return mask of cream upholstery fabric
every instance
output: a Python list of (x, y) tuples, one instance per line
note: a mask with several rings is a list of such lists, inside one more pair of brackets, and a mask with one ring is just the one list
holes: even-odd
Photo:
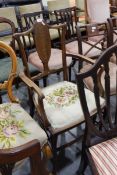
[(21, 14), (30, 13), (37, 12), (42, 10), (41, 3), (35, 3), (33, 4), (25, 5), (19, 6), (19, 10)]
[(37, 139), (38, 139), (42, 147), (46, 142), (47, 144), (47, 138), (46, 134), (41, 128), (31, 117), (19, 104), (11, 103), (5, 103), (0, 105), (0, 132), (0, 148), (4, 149), (5, 148), (10, 148), (19, 146), (24, 144), (32, 140)]
[[(59, 69), (63, 67), (62, 64), (62, 54), (61, 50), (57, 49), (51, 49), (51, 56), (49, 62), (49, 66), (50, 70), (53, 69)], [(37, 52), (34, 52), (30, 54), (28, 58), (29, 62), (30, 63), (36, 67), (42, 72), (43, 70), (43, 65), (39, 57)], [(67, 66), (69, 66), (71, 64), (72, 60), (73, 59), (69, 57), (67, 60), (68, 60), (67, 62)]]
[(9, 45), (10, 45), (10, 44), (12, 40), (12, 36), (11, 35), (7, 35), (9, 36), (0, 37), (0, 41), (2, 41)]
[[(7, 35), (9, 36), (0, 37), (0, 40), (4, 42), (9, 45), (10, 43), (11, 45), (12, 37), (11, 35)], [(25, 36), (25, 40), (27, 47), (30, 46), (30, 42), (31, 42), (33, 46), (34, 40), (33, 42), (33, 38), (30, 37), (30, 41), (28, 37), (29, 36)], [(15, 42), (15, 49), (18, 50), (19, 48), (17, 42)], [(23, 39), (21, 38), (22, 43), (23, 43)]]
[(58, 30), (54, 29), (49, 29), (51, 41), (52, 40), (59, 38), (59, 35)]
[(70, 0), (63, 0), (65, 1), (61, 0), (63, 2), (60, 2), (60, 0), (50, 0), (52, 1), (47, 1), (48, 9), (50, 11), (52, 11), (66, 8), (70, 7)]
[(110, 17), (110, 13), (109, 0), (97, 0), (99, 1), (95, 0), (86, 0), (87, 4), (87, 10), (89, 18), (91, 23), (94, 22), (100, 23), (101, 22), (105, 22), (107, 19), (108, 18)]
[[(45, 97), (44, 102), (44, 106), (47, 117), (52, 127), (54, 132), (55, 132), (58, 130), (63, 130), (63, 128), (68, 128), (71, 126), (75, 126), (73, 125), (78, 124), (84, 121), (84, 118), (77, 90), (77, 86), (71, 82), (63, 81), (64, 82), (60, 82), (42, 89), (43, 94), (44, 92)], [(93, 94), (92, 92), (86, 89), (86, 96), (88, 101), (89, 101), (88, 105), (90, 113), (93, 114), (96, 112), (96, 107)], [(37, 94), (35, 94), (35, 99), (37, 104), (38, 103), (37, 98)], [(101, 104), (104, 105), (104, 101), (101, 97)]]
[[(117, 66), (116, 64), (110, 62), (109, 64), (110, 70), (110, 74), (109, 72), (110, 76), (110, 87), (111, 95), (115, 94), (116, 92), (116, 84), (117, 82), (114, 80), (116, 80), (116, 76)], [(86, 85), (88, 88), (89, 89), (92, 91), (93, 91), (93, 83), (91, 77), (89, 77), (84, 80)], [(85, 72), (89, 70), (92, 66), (93, 65), (87, 64), (89, 65), (85, 65), (81, 70), (81, 72)], [(101, 78), (101, 82), (104, 89), (105, 89), (104, 86), (105, 88), (104, 79), (104, 75), (105, 75), (103, 71)]]
[[(17, 21), (14, 7), (3, 7), (5, 8), (0, 8), (0, 16), (3, 17), (7, 18), (14, 22), (16, 29), (18, 26), (18, 25)], [(4, 25), (0, 25), (0, 31), (3, 30), (7, 30), (6, 25), (2, 24)]]
[[(89, 56), (87, 57), (92, 57), (100, 55), (101, 52), (102, 51), (96, 48), (91, 49), (86, 55), (86, 53), (91, 47), (89, 44), (82, 42), (83, 54), (84, 55)], [(78, 46), (78, 42), (76, 41), (72, 41), (74, 42), (71, 42), (67, 44), (66, 45), (66, 50), (68, 53), (75, 54), (79, 53)], [(89, 43), (94, 44), (96, 43), (92, 41), (88, 41), (90, 42)], [(97, 44), (97, 47), (101, 48), (101, 45), (99, 44)]]
[(99, 175), (116, 175), (117, 173), (117, 138), (112, 138), (114, 139), (108, 140), (106, 141), (96, 145), (89, 148), (89, 150), (91, 154), (97, 169), (99, 173)]

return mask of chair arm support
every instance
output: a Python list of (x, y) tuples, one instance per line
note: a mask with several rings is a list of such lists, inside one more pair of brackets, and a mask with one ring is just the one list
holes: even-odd
[(22, 72), (19, 74), (19, 76), (24, 83), (29, 87), (33, 89), (38, 95), (38, 96), (41, 101), (44, 97), (44, 95), (39, 87), (31, 80)]
[(79, 54), (66, 53), (66, 55), (73, 57), (75, 58), (73, 59), (80, 60), (81, 58), (81, 61), (86, 61), (87, 63), (94, 64), (95, 62), (96, 61), (86, 56)]

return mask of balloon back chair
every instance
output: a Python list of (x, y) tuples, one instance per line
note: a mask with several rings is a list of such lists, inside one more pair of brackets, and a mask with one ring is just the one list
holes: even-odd
[[(48, 135), (48, 138), (52, 149), (54, 162), (54, 170), (56, 173), (57, 161), (57, 157), (58, 151), (59, 151), (72, 144), (78, 141), (80, 141), (80, 139), (78, 135), (72, 140), (67, 143), (63, 145), (59, 144), (58, 139), (58, 137), (63, 133), (67, 134), (66, 133), (70, 131), (71, 129), (76, 128), (81, 125), (84, 121), (84, 117), (82, 114), (79, 98), (77, 91), (77, 86), (73, 83), (68, 81), (67, 70), (67, 59), (70, 59), (64, 55), (65, 51), (64, 52), (65, 46), (65, 32), (64, 34), (61, 41), (62, 41), (62, 45), (63, 63), (63, 81), (56, 83), (50, 85), (46, 87), (41, 89), (38, 86), (38, 93), (34, 93), (34, 95), (32, 91), (34, 103), (36, 108), (37, 114), (43, 127)], [(49, 75), (51, 70), (49, 66), (48, 65), (48, 61), (50, 56), (51, 50), (50, 44), (48, 36), (48, 29), (46, 25), (42, 22), (39, 22), (35, 23), (34, 28), (35, 39), (37, 43), (38, 42), (38, 38), (36, 34), (37, 31), (39, 33), (37, 34), (41, 37), (43, 36), (42, 40), (38, 44), (36, 48), (38, 53), (39, 58), (42, 60), (44, 66), (44, 70), (43, 71), (40, 75)], [(92, 116), (95, 115), (95, 106), (92, 101), (92, 103), (90, 106), (90, 111)], [(87, 97), (90, 101), (94, 100), (92, 99), (92, 95), (93, 93), (91, 91), (87, 90)], [(26, 78), (27, 77), (23, 74), (21, 74), (20, 77), (25, 80)], [(64, 26), (65, 28), (65, 25), (61, 25)], [(56, 57), (53, 58), (56, 59)]]
[[(11, 70), (9, 65), (9, 75), (8, 80), (2, 83), (0, 83), (0, 91), (5, 90), (7, 90), (9, 99), (10, 99), (10, 102), (0, 104), (0, 172), (4, 175), (11, 175), (13, 169), (18, 168), (18, 164), (20, 165), (24, 164), (26, 158), (29, 158), (31, 167), (31, 175), (44, 175), (48, 174), (47, 170), (44, 167), (42, 161), (42, 157), (41, 152), (42, 148), (44, 148), (47, 143), (47, 136), (45, 132), (18, 103), (18, 99), (13, 95), (12, 86), (14, 80), (16, 75), (17, 67), (17, 59), (15, 54), (12, 48), (8, 45), (3, 42), (0, 41), (0, 50), (7, 53), (11, 62)], [(18, 162), (21, 161), (20, 163)]]
[[(85, 169), (88, 162), (90, 163), (93, 174), (103, 174), (101, 175), (110, 174), (116, 174), (117, 161), (117, 106), (117, 46), (113, 45), (104, 51), (103, 53), (92, 67), (92, 68), (87, 71), (83, 73), (79, 74), (76, 75), (79, 96), (82, 108), (86, 123), (85, 133), (83, 143), (82, 155), (80, 167), (78, 173), (79, 174), (83, 174)], [(89, 105), (91, 105), (91, 103), (86, 97), (86, 89), (83, 81), (89, 77), (92, 79), (93, 89), (93, 96), (95, 100), (94, 101), (97, 111), (97, 115), (95, 121), (95, 123), (91, 115), (89, 109)], [(110, 60), (113, 54), (115, 54), (116, 56), (116, 67), (114, 70), (110, 65)], [(98, 72), (99, 72), (101, 68), (104, 72), (102, 76), (99, 76)], [(102, 99), (101, 97), (101, 90), (103, 86), (104, 95)], [(114, 88), (114, 92), (115, 92), (112, 97), (111, 94), (112, 96), (110, 89), (111, 89)], [(111, 76), (110, 73), (112, 70), (115, 76)], [(101, 81), (100, 78), (103, 79), (103, 85), (101, 85)], [(103, 101), (104, 106), (100, 105)]]
[[(12, 36), (16, 31), (15, 24), (10, 20), (4, 17), (0, 17), (0, 40), (11, 46), (17, 50), (18, 49), (18, 45), (13, 41)], [(9, 68), (11, 65), (11, 63), (8, 55), (2, 52), (0, 52), (0, 83), (2, 83), (6, 80), (8, 79), (9, 73)], [(17, 75), (19, 71), (24, 69), (22, 61), (23, 60), (18, 57), (17, 58), (18, 66), (17, 71)], [(29, 68), (30, 75), (31, 74), (36, 74), (34, 73), (39, 71), (35, 68), (35, 67), (30, 64), (28, 64)], [(14, 83), (17, 85), (18, 85), (18, 77)], [(25, 39), (27, 39), (26, 37)]]

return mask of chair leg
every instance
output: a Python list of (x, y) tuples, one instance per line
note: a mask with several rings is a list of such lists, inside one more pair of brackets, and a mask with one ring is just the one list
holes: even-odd
[(0, 104), (2, 104), (2, 97), (0, 93)]
[(34, 105), (33, 98), (32, 94), (31, 89), (28, 88), (29, 102), (30, 110), (30, 114), (33, 118), (34, 114), (34, 109), (35, 111)]
[(6, 165), (0, 165), (0, 171), (2, 175), (12, 175), (12, 171), (15, 164), (8, 164)]
[(69, 80), (71, 83), (71, 65), (69, 68)]
[(46, 87), (47, 85), (47, 77), (43, 77), (43, 86)]
[(45, 164), (43, 160), (41, 160), (41, 153), (37, 154), (35, 154), (32, 156), (30, 158), (31, 171), (31, 175), (49, 175), (48, 171), (47, 171), (45, 166), (43, 165)]
[(86, 148), (84, 143), (82, 143), (82, 146), (81, 159), (79, 168), (77, 172), (78, 175), (84, 175), (85, 170), (88, 164), (88, 159), (86, 154), (86, 150), (85, 152)]
[(51, 141), (53, 154), (53, 171), (54, 175), (56, 175), (57, 171), (57, 136), (52, 136)]

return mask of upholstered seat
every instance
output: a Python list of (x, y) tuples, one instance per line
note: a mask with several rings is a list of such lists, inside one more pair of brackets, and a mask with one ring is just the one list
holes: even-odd
[[(3, 82), (8, 79), (9, 75), (9, 67), (11, 67), (12, 62), (10, 58), (8, 57), (4, 57), (6, 58), (0, 59), (0, 82)], [(24, 70), (24, 65), (23, 67), (22, 59), (21, 59), (17, 57), (18, 66), (17, 73), (18, 75), (19, 72)], [(28, 62), (29, 67), (29, 71), (32, 73), (36, 72), (37, 70), (38, 72), (38, 69), (29, 63)]]
[[(110, 70), (110, 78), (111, 76), (110, 81), (111, 81), (110, 86), (110, 95), (111, 95), (115, 94), (116, 90), (116, 81), (114, 81), (116, 78), (117, 65), (113, 63), (110, 62), (109, 64)], [(92, 92), (94, 87), (93, 84), (92, 79), (89, 77), (84, 80), (87, 87), (89, 89), (90, 89)], [(88, 64), (84, 66), (81, 70), (82, 73), (87, 71), (93, 66), (89, 64)], [(104, 78), (104, 72), (103, 72), (101, 77), (101, 81), (103, 88), (104, 89), (105, 89)]]
[(11, 103), (5, 103), (0, 105), (0, 128), (1, 132), (0, 137), (0, 149), (6, 148), (10, 148), (20, 146), (32, 140), (37, 139), (38, 139), (41, 145), (42, 146), (47, 143), (47, 137), (45, 132), (39, 126), (19, 104)]
[[(82, 42), (82, 48), (83, 48), (83, 55), (88, 56), (88, 57), (96, 57), (96, 56), (99, 56), (101, 54), (101, 44), (97, 44), (97, 46), (98, 48), (96, 48), (94, 47), (93, 49), (92, 46), (89, 45), (90, 45), (84, 42)], [(66, 50), (68, 53), (70, 53), (70, 54), (78, 54), (80, 52), (78, 51), (78, 41), (70, 42), (70, 43), (66, 44)], [(91, 44), (94, 45), (96, 43), (90, 40), (90, 41), (88, 41)], [(88, 51), (91, 48), (91, 50), (90, 51)], [(100, 48), (99, 50), (98, 48)], [(87, 53), (87, 51), (89, 52)]]
[(57, 30), (55, 29), (50, 29), (50, 36), (51, 40), (53, 40), (59, 38), (59, 34)]
[[(80, 102), (77, 90), (77, 86), (70, 82), (64, 81), (53, 85), (51, 85), (47, 87), (42, 89), (43, 94), (45, 95), (44, 104), (44, 108), (49, 122), (50, 122), (53, 132), (55, 133), (62, 130), (73, 126), (84, 121), (84, 118), (80, 104)], [(95, 105), (93, 93), (87, 89), (86, 90), (86, 94), (88, 101), (90, 101), (91, 102), (87, 105), (89, 106), (91, 115), (93, 115), (96, 111), (96, 105)], [(102, 107), (104, 106), (104, 102), (103, 98), (100, 98)], [(35, 100), (38, 105), (37, 94), (35, 94), (35, 95)]]
[[(62, 51), (58, 49), (51, 49), (51, 56), (48, 64), (50, 69), (50, 70), (59, 69), (63, 67), (62, 58)], [(42, 63), (40, 58), (39, 57), (37, 52), (34, 52), (30, 54), (28, 58), (29, 62), (30, 63), (36, 67), (42, 72), (43, 70), (43, 63)], [(70, 65), (72, 61), (72, 59), (70, 56), (67, 60), (67, 66), (71, 66)]]
[(89, 148), (89, 150), (93, 159), (94, 162), (97, 168), (99, 174), (102, 175), (112, 175), (110, 174), (116, 175), (117, 171), (117, 156), (116, 158), (117, 152), (117, 137), (112, 139), (111, 139), (96, 145)]

